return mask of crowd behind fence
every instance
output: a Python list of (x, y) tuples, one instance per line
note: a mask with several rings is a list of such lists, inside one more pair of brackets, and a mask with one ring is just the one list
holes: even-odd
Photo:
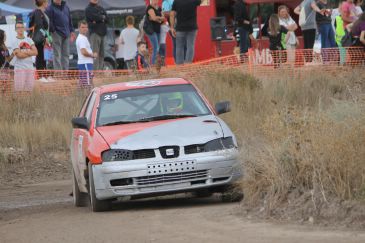
[[(34, 85), (31, 90), (36, 92), (57, 94), (66, 96), (81, 89), (89, 89), (95, 86), (112, 83), (145, 79), (152, 79), (168, 77), (180, 77), (189, 79), (193, 79), (217, 71), (225, 71), (229, 72), (233, 69), (237, 69), (261, 79), (265, 79), (285, 77), (292, 77), (309, 74), (314, 69), (320, 69), (324, 71), (340, 71), (340, 67), (350, 68), (357, 67), (365, 67), (365, 53), (363, 48), (334, 48), (330, 49), (322, 49), (320, 53), (312, 50), (296, 50), (295, 61), (288, 61), (286, 51), (276, 51), (254, 50), (250, 51), (247, 55), (232, 55), (208, 60), (187, 65), (170, 66), (160, 68), (156, 66), (142, 71), (122, 70), (94, 71), (91, 73), (87, 73), (91, 78), (90, 85), (83, 85), (82, 79), (84, 79), (86, 73), (77, 70), (61, 71), (54, 70), (32, 71), (28, 71), (34, 73)], [(9, 69), (7, 70), (1, 70), (0, 79), (0, 97), (12, 97), (18, 94), (29, 94), (30, 92), (16, 90), (14, 79), (18, 76), (20, 71), (15, 72)], [(47, 82), (43, 82), (38, 77), (48, 77)]]

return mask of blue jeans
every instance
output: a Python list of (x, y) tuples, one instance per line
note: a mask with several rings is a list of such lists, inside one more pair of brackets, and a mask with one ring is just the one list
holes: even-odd
[[(197, 33), (197, 29), (192, 31), (177, 31), (176, 34), (176, 64), (192, 63), (193, 59), (194, 59), (195, 43)], [(186, 55), (184, 55), (184, 51), (186, 45)]]
[(240, 51), (241, 55), (243, 53), (247, 53), (248, 51), (249, 45), (248, 38), (248, 34), (249, 34), (247, 30), (242, 27), (238, 27), (239, 34), (240, 40)]
[(152, 45), (153, 51), (152, 55), (151, 64), (155, 64), (158, 52), (159, 52), (159, 48), (160, 44), (159, 45), (160, 34), (155, 32), (151, 35), (148, 35), (148, 37)]
[(319, 26), (319, 30), (321, 37), (321, 38), (322, 58), (324, 62), (326, 62), (330, 61), (331, 58), (330, 57), (331, 51), (329, 50), (322, 49), (325, 48), (332, 48), (336, 47), (335, 36), (331, 23), (326, 23), (328, 24), (320, 24)]
[(319, 25), (319, 31), (321, 35), (321, 48), (332, 48), (336, 47), (335, 38), (335, 36), (331, 23), (327, 23), (329, 24), (323, 24)]

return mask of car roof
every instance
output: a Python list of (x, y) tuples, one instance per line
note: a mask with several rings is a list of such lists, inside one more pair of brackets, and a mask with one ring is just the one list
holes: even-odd
[(147, 88), (151, 87), (164, 86), (170, 86), (184, 84), (191, 84), (191, 82), (181, 78), (167, 78), (163, 79), (158, 79), (144, 80), (128, 82), (124, 82), (113, 84), (105, 85), (101, 86), (98, 88), (101, 94), (106, 93), (136, 89)]

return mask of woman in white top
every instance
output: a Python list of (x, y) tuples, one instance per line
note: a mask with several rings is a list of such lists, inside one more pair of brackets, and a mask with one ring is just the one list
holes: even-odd
[(283, 43), (284, 47), (287, 51), (288, 55), (288, 57), (287, 61), (290, 63), (294, 63), (295, 61), (295, 50), (298, 44), (298, 41), (294, 32), (298, 27), (298, 26), (289, 14), (289, 10), (287, 6), (283, 5), (280, 5), (278, 9), (278, 13), (279, 17), (280, 25), (285, 27), (288, 31), (287, 35), (290, 35), (287, 39), (286, 43)]

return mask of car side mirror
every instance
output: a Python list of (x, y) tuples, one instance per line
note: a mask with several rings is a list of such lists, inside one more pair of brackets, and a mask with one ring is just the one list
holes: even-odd
[(84, 129), (88, 130), (89, 129), (89, 125), (87, 119), (84, 117), (75, 117), (74, 119), (73, 117), (71, 121), (73, 128), (80, 129)]
[(220, 102), (216, 103), (215, 108), (217, 114), (219, 115), (225, 113), (230, 112), (231, 110), (230, 102), (228, 101), (222, 101), (224, 102)]

